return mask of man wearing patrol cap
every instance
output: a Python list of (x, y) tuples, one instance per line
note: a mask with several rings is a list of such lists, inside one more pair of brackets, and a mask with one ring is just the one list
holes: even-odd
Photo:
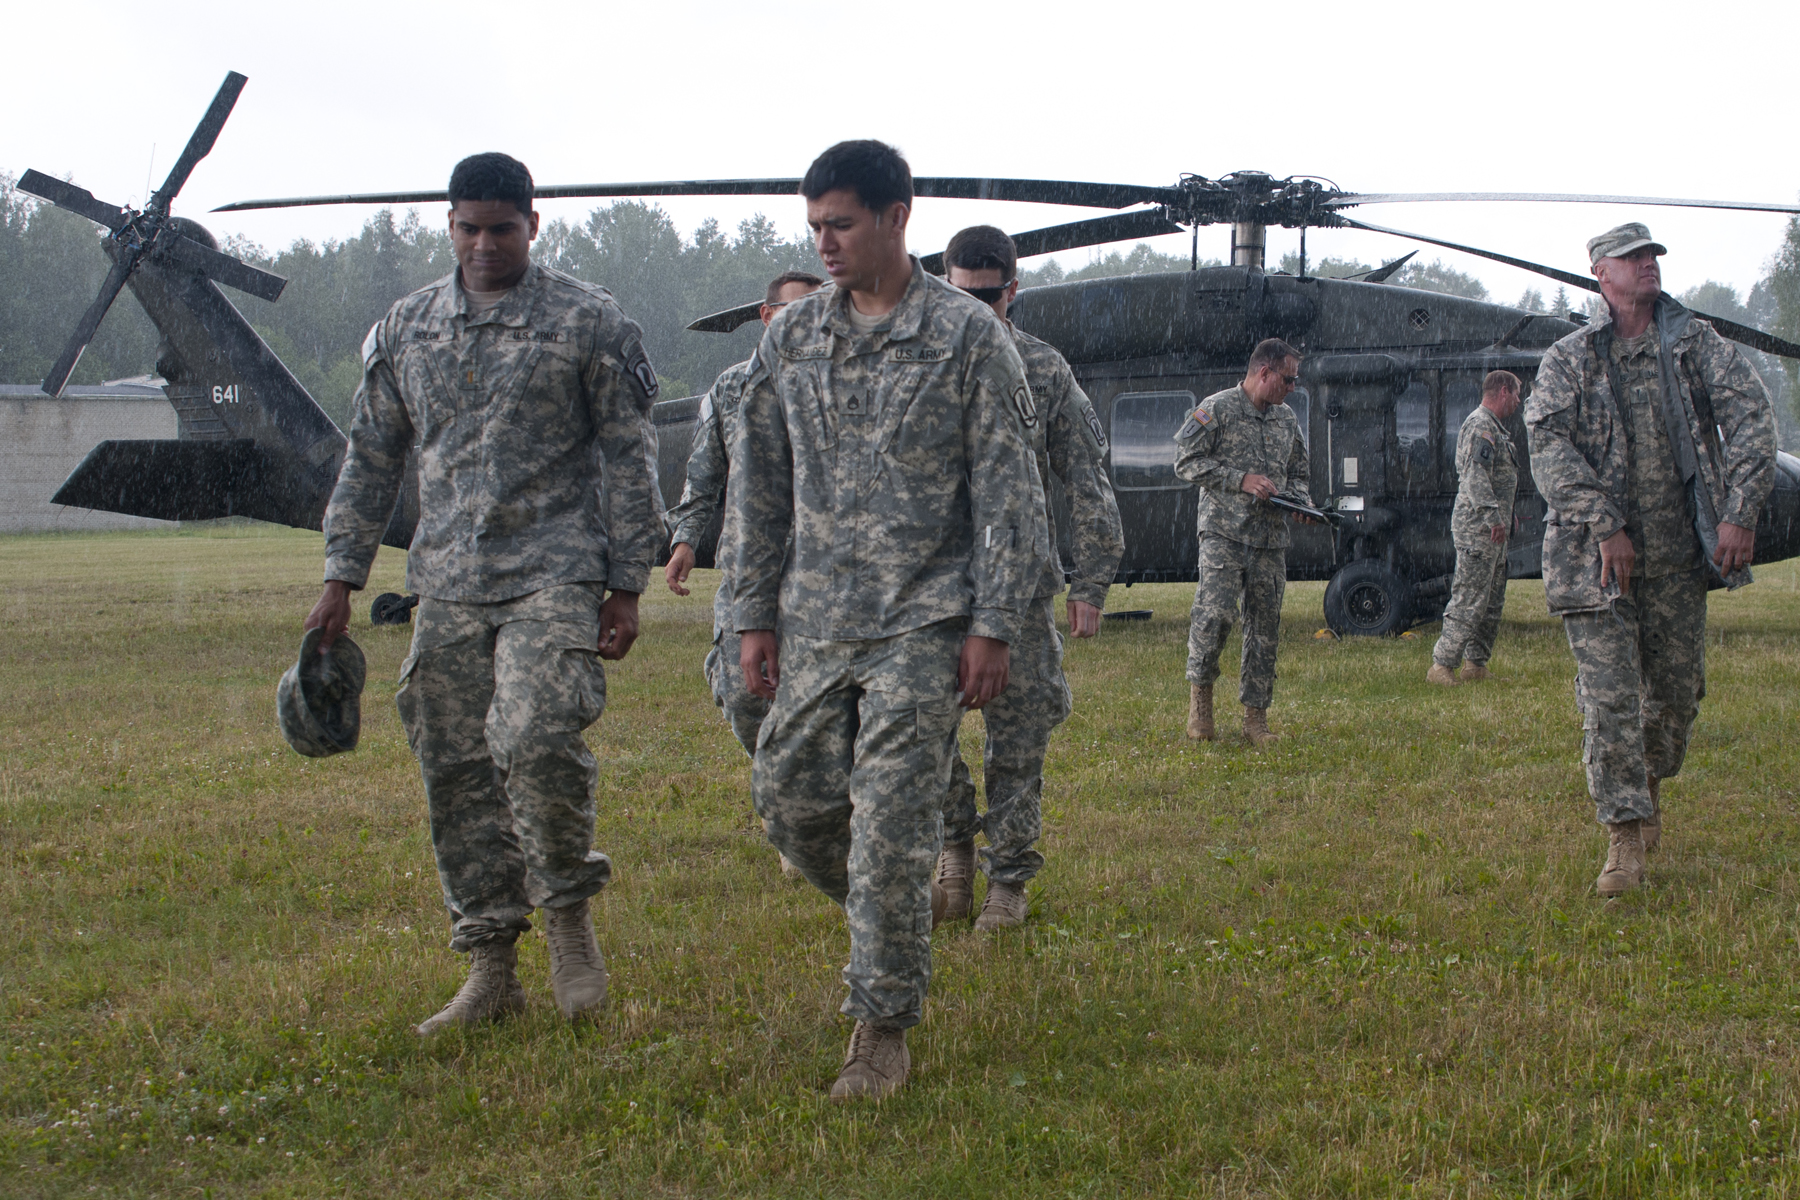
[(529, 251), (538, 229), (531, 176), (517, 160), (491, 152), (464, 159), (451, 175), (449, 224), (458, 270), (397, 302), (368, 335), (344, 461), (325, 518), (325, 591), (305, 623), (328, 646), (350, 623), (349, 592), (364, 585), (412, 453), (418, 464), (419, 520), (408, 552), (407, 587), (422, 598), (396, 701), (424, 780), (434, 849), (455, 950), (471, 955), (469, 980), (444, 1009), (418, 1027), (421, 1034), (509, 1015), (525, 1007), (514, 944), (534, 908), (545, 909), (553, 992), (570, 1020), (601, 1006), (607, 979), (588, 906), (610, 877), (609, 859), (591, 848), (597, 766), (581, 732), (599, 718), (606, 695), (600, 659), (622, 659), (637, 635), (637, 607), (662, 530), (650, 410), (658, 389), (638, 331), (604, 290), (532, 262)]
[(1598, 820), (1609, 829), (1609, 851), (1596, 888), (1602, 896), (1617, 896), (1642, 882), (1646, 853), (1661, 841), (1660, 783), (1679, 772), (1703, 692), (1706, 595), (1710, 580), (1734, 588), (1749, 582), (1757, 515), (1773, 484), (1775, 427), (1766, 387), (1733, 344), (1662, 291), (1658, 257), (1667, 252), (1636, 222), (1617, 226), (1587, 243), (1608, 313), (1557, 342), (1544, 356), (1525, 412), (1533, 477), (1548, 506), (1542, 568), (1550, 611), (1561, 616), (1577, 666), (1576, 699), (1584, 717), (1586, 773)]
[(1481, 401), (1460, 426), (1456, 454), (1458, 490), (1452, 513), (1452, 533), (1456, 556), (1451, 592), (1427, 677), (1428, 682), (1448, 686), (1458, 685), (1457, 666), (1462, 663), (1460, 682), (1472, 682), (1488, 678), (1487, 667), (1502, 615), (1508, 576), (1506, 544), (1512, 529), (1518, 470), (1512, 439), (1505, 425), (1520, 408), (1520, 379), (1510, 371), (1496, 370), (1484, 377)]

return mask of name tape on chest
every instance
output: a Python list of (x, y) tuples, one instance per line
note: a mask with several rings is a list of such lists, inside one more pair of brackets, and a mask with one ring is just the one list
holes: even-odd
[(403, 339), (407, 343), (431, 343), (446, 339), (450, 336), (442, 330), (418, 329), (407, 331)]
[(947, 347), (907, 346), (890, 347), (888, 358), (890, 362), (911, 363), (929, 363), (942, 361), (950, 358), (951, 350)]
[(815, 360), (830, 359), (833, 345), (829, 342), (809, 346), (789, 347), (782, 347), (781, 353), (784, 358), (797, 361), (802, 360)]
[(559, 330), (537, 330), (519, 329), (510, 332), (509, 340), (517, 342), (563, 344), (570, 340), (567, 331)]

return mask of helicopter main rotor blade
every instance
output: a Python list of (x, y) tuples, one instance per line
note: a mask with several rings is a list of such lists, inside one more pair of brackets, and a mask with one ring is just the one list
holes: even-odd
[(1327, 207), (1335, 209), (1365, 204), (1440, 202), (1550, 202), (1691, 207), (1800, 214), (1800, 204), (1794, 204), (1593, 194), (1564, 194), (1467, 192), (1463, 193), (1412, 193), (1352, 194), (1327, 201)]
[(116, 259), (95, 300), (85, 312), (74, 333), (41, 385), (42, 391), (53, 397), (60, 397), (63, 389), (84, 351), (99, 327), (112, 303), (123, 287), (135, 264), (135, 255), (121, 252)]
[(271, 302), (278, 300), (287, 283), (286, 279), (252, 266), (185, 236), (178, 236), (158, 246), (160, 252), (176, 263), (229, 286)]
[[(967, 177), (915, 177), (914, 190), (917, 197), (1003, 200), (1117, 209), (1140, 203), (1168, 203), (1177, 195), (1175, 189), (1073, 181), (1031, 180)], [(772, 178), (596, 184), (554, 185), (534, 188), (537, 199), (657, 196), (688, 196), (763, 195), (798, 196), (800, 178)], [(449, 196), (445, 190), (404, 191), (248, 200), (226, 204), (212, 211), (235, 211), (287, 207), (354, 204), (396, 204), (446, 202)]]
[[(1067, 223), (1012, 235), (1017, 257), (1021, 259), (1059, 251), (1183, 232), (1182, 227), (1169, 220), (1162, 209), (1150, 209)], [(940, 275), (946, 272), (943, 251), (921, 257), (921, 262), (927, 271)]]
[(686, 326), (687, 330), (705, 332), (730, 332), (759, 317), (762, 302), (758, 301), (704, 316)]
[(245, 76), (234, 71), (229, 72), (163, 185), (153, 196), (150, 207), (156, 211), (167, 212), (170, 204), (199, 162), (211, 151), (247, 80)]
[(128, 216), (125, 210), (100, 201), (89, 191), (29, 168), (14, 185), (19, 189), (116, 231), (124, 225)]
[(1359, 276), (1363, 282), (1376, 283), (1384, 282), (1420, 252), (1414, 249), (1405, 255)]
[[(1597, 293), (1601, 290), (1595, 279), (1490, 251), (1424, 235), (1378, 226), (1339, 215), (1351, 227), (1415, 240), (1486, 258), (1540, 274), (1568, 285)], [(1723, 336), (1763, 353), (1800, 360), (1800, 344), (1736, 322), (1691, 309), (1696, 316), (1709, 322)]]

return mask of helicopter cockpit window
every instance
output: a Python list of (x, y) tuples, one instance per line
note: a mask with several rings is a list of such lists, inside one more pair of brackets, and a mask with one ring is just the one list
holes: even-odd
[(1115, 489), (1121, 491), (1161, 490), (1188, 487), (1173, 474), (1176, 454), (1175, 435), (1199, 401), (1192, 391), (1121, 393), (1114, 402), (1111, 435), (1111, 456)]
[(1430, 438), (1431, 393), (1429, 383), (1422, 379), (1414, 379), (1395, 402), (1396, 476), (1394, 480), (1407, 495), (1433, 487), (1432, 450)]

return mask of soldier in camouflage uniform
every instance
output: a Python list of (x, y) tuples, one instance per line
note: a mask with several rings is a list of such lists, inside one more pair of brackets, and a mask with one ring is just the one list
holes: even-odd
[[(976, 833), (986, 833), (981, 865), (989, 884), (975, 928), (985, 931), (1021, 924), (1027, 912), (1026, 885), (1045, 861), (1034, 846), (1041, 833), (1042, 770), (1050, 735), (1070, 712), (1071, 696), (1061, 667), (1062, 643), (1054, 622), (1054, 598), (1063, 588), (1064, 568), (1054, 554), (1046, 561), (1028, 617), (1011, 649), (1011, 681), (1005, 693), (981, 711), (986, 734), (983, 758), (987, 813), (977, 812), (975, 786), (958, 747), (951, 760), (952, 782), (945, 810), (945, 843), (936, 876), (947, 897), (947, 921), (971, 914)], [(1039, 420), (1026, 429), (1048, 497), (1053, 481), (1061, 485), (1069, 508), (1070, 578), (1067, 611), (1074, 637), (1092, 637), (1098, 632), (1107, 592), (1125, 550), (1119, 512), (1104, 465), (1105, 443), (1098, 417), (1063, 357), (1051, 346), (1012, 325), (1005, 314), (1017, 290), (1016, 249), (1010, 237), (994, 226), (975, 226), (956, 233), (944, 253), (948, 280), (989, 304), (1006, 327), (1022, 359)]]
[(637, 604), (662, 530), (650, 409), (658, 388), (638, 331), (605, 291), (531, 262), (528, 247), (538, 228), (529, 172), (506, 155), (482, 154), (460, 162), (450, 180), (450, 229), (459, 269), (396, 303), (369, 334), (344, 462), (325, 517), (325, 592), (305, 623), (334, 639), (349, 626), (349, 591), (362, 588), (395, 506), (410, 451), (418, 462), (419, 519), (408, 555), (407, 587), (422, 598), (396, 704), (423, 775), (433, 844), (455, 950), (471, 954), (469, 980), (445, 1009), (419, 1026), (420, 1033), (506, 1016), (525, 1007), (513, 946), (534, 907), (546, 909), (553, 992), (570, 1019), (598, 1009), (607, 991), (588, 903), (610, 878), (610, 862), (591, 847), (597, 765), (581, 735), (605, 706), (603, 659), (622, 659), (637, 634)]
[(1455, 687), (1459, 662), (1463, 683), (1488, 678), (1487, 662), (1491, 655), (1503, 612), (1508, 575), (1506, 544), (1512, 529), (1518, 470), (1515, 451), (1505, 423), (1517, 413), (1520, 403), (1520, 380), (1509, 371), (1492, 371), (1484, 378), (1481, 403), (1467, 417), (1459, 430), (1456, 457), (1459, 484), (1451, 518), (1456, 562), (1451, 592), (1427, 681)]
[(929, 979), (936, 863), (959, 708), (981, 708), (1006, 689), (1009, 655), (1049, 551), (1041, 484), (1021, 428), (1041, 420), (1006, 329), (985, 305), (925, 272), (904, 246), (913, 187), (904, 158), (878, 141), (834, 145), (811, 164), (801, 188), (820, 255), (835, 284), (789, 305), (770, 326), (757, 353), (769, 372), (745, 400), (740, 444), (727, 487), (737, 529), (734, 607), (748, 686), (773, 700), (753, 765), (753, 793), (772, 840), (813, 884), (844, 907), (852, 943), (843, 1011), (857, 1021), (832, 1098), (882, 1097), (902, 1085), (910, 1067), (905, 1031), (920, 1020)]
[(1661, 839), (1660, 783), (1679, 772), (1704, 688), (1705, 595), (1711, 578), (1733, 588), (1749, 582), (1758, 512), (1774, 486), (1775, 426), (1766, 387), (1734, 346), (1662, 291), (1658, 256), (1666, 252), (1640, 223), (1625, 223), (1589, 241), (1590, 260), (1610, 312), (1557, 342), (1544, 356), (1525, 412), (1534, 479), (1547, 504), (1543, 567), (1548, 607), (1562, 617), (1577, 667), (1576, 696), (1584, 721), (1584, 763), (1598, 821), (1609, 829), (1609, 850), (1596, 890), (1617, 896), (1642, 882), (1646, 851)]
[(1279, 339), (1266, 339), (1254, 348), (1243, 383), (1205, 398), (1177, 433), (1176, 475), (1199, 486), (1199, 577), (1192, 609), (1187, 674), (1191, 684), (1188, 737), (1210, 741), (1215, 735), (1212, 700), (1220, 653), (1242, 600), (1244, 625), (1240, 690), (1246, 738), (1260, 746), (1276, 739), (1266, 721), (1272, 697), (1289, 533), (1285, 513), (1267, 502), (1277, 496), (1311, 506), (1308, 461), (1297, 418), (1285, 400), (1298, 379), (1300, 354)]
[[(736, 535), (729, 521), (722, 518), (733, 442), (736, 437), (741, 401), (754, 381), (764, 373), (756, 355), (725, 370), (701, 402), (681, 500), (668, 514), (673, 531), (671, 553), (665, 568), (665, 584), (678, 595), (689, 595), (686, 581), (695, 564), (695, 548), (715, 519), (722, 520), (715, 560), (722, 569)], [(703, 665), (713, 695), (747, 754), (754, 754), (758, 733), (769, 702), (748, 692), (739, 665), (739, 640), (730, 615), (731, 579), (724, 572), (715, 596), (713, 645)], [(788, 271), (770, 282), (759, 316), (765, 328), (781, 308), (823, 285), (823, 280), (806, 272)]]

